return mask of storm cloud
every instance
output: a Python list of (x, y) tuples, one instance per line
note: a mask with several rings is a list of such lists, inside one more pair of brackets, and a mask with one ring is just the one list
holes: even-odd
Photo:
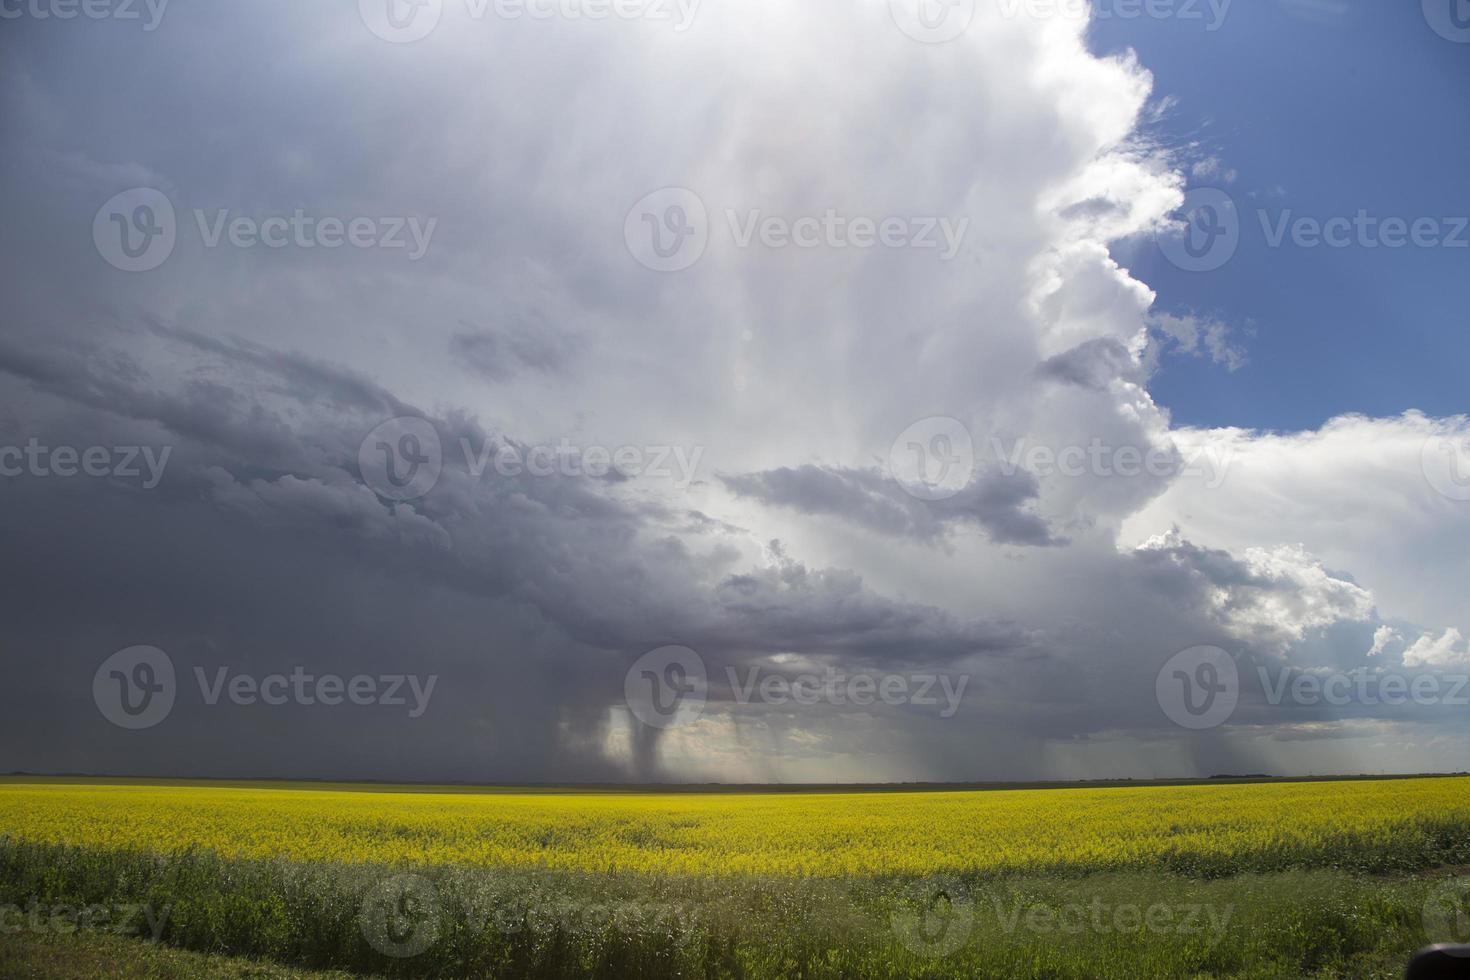
[[(1465, 750), (1465, 723), (1438, 709), (1272, 706), (1255, 669), (1456, 669), (1470, 624), (1451, 576), (1470, 536), (1470, 510), (1426, 483), (1425, 440), (1464, 438), (1466, 419), (1337, 419), (1310, 433), (1179, 428), (1147, 390), (1158, 357), (1203, 356), (1237, 368), (1249, 346), (1216, 320), (1158, 320), (1151, 290), (1111, 257), (1110, 245), (1154, 234), (1183, 199), (1179, 162), (1141, 136), (1157, 100), (1145, 65), (1089, 51), (1084, 22), (1005, 17), (985, 3), (961, 39), (934, 45), (906, 34), (884, 2), (700, 5), (692, 22), (498, 20), (449, 3), (431, 34), (400, 44), (351, 5), (170, 6), (155, 31), (121, 22), (15, 20), (0, 39), (0, 134), (7, 152), (0, 231), (0, 451), (0, 535), (4, 548), (0, 770), (541, 782), (639, 780), (941, 780), (1362, 770), (1447, 768)], [(300, 669), (319, 675), (437, 677), (421, 717), (387, 705), (208, 702), (195, 677)], [(1241, 709), (1216, 731), (1184, 732), (1161, 710), (1154, 684), (1170, 656), (1198, 645), (1221, 646), (1241, 664)], [(93, 675), (113, 652), (143, 644), (167, 652), (179, 678), (174, 710), (154, 728), (121, 730), (94, 704)], [(730, 679), (761, 677), (966, 678), (963, 705), (947, 717), (912, 699), (753, 701)], [(708, 674), (699, 718), (661, 730), (634, 717), (624, 683), (640, 656), (670, 646), (695, 650)], [(161, 208), (108, 213), (107, 202), (141, 187), (162, 195), (172, 213), (170, 254), (139, 272), (106, 235), (160, 235)], [(964, 479), (926, 494), (895, 474), (895, 440), (916, 430)], [(848, 235), (807, 248), (733, 233), (754, 215)], [(880, 232), (898, 221), (967, 229), (954, 255)], [(637, 240), (650, 231), (703, 245), (678, 269)], [(117, 462), (144, 446), (168, 461), (154, 487)], [(422, 252), (391, 246), (395, 230), (433, 221)], [(242, 230), (210, 237), (210, 221), (224, 211)], [(1079, 471), (1039, 465), (1085, 448)], [(92, 476), (78, 461), (96, 448), (111, 462)], [(1221, 464), (1205, 479), (1184, 465), (1201, 457)], [(1164, 470), (1116, 465), (1152, 452)]]

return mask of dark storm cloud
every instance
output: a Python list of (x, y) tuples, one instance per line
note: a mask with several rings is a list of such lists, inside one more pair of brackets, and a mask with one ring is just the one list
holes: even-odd
[[(712, 706), (732, 705), (726, 670), (772, 665), (780, 654), (847, 669), (959, 671), (971, 676), (964, 713), (944, 725), (903, 710), (874, 730), (837, 709), (738, 708), (747, 739), (804, 739), (803, 732), (844, 733), (845, 747), (913, 753), (912, 778), (1017, 777), (1034, 741), (1058, 740), (1075, 746), (1159, 727), (1150, 692), (1158, 666), (1170, 653), (1201, 642), (1241, 648), (1236, 617), (1251, 619), (1304, 591), (1291, 577), (1173, 535), (1108, 562), (1111, 614), (1037, 631), (981, 614), (968, 619), (922, 603), (886, 597), (850, 569), (810, 567), (769, 541), (764, 564), (751, 567), (731, 544), (749, 534), (694, 510), (621, 493), (622, 484), (582, 477), (481, 474), (450, 464), (432, 492), (410, 504), (389, 504), (363, 484), (355, 448), (385, 414), (412, 409), (383, 388), (331, 365), (249, 344), (207, 342), (184, 330), (154, 328), (190, 395), (174, 395), (139, 366), (105, 351), (6, 350), (0, 389), (11, 403), (43, 399), (24, 433), (57, 444), (89, 444), (125, 424), (156, 432), (176, 450), (167, 478), (154, 493), (121, 484), (0, 480), (0, 518), (14, 579), (0, 594), (12, 677), (0, 726), (12, 767), (29, 769), (448, 780), (598, 780), (659, 778), (659, 731), (634, 727), (627, 761), (604, 754), (627, 666), (645, 650), (672, 643), (694, 647), (710, 665)], [(438, 674), (441, 685), (424, 717), (286, 708), (272, 715), (187, 702), (161, 728), (121, 741), (90, 704), (90, 674), (110, 652), (139, 642), (165, 648), (189, 684), (194, 668), (283, 672), (300, 663), (315, 672)], [(860, 523), (878, 520), (844, 511), (855, 488), (908, 511), (874, 473), (796, 473), (751, 484), (790, 505)], [(1209, 772), (1270, 768), (1217, 735), (1193, 744), (1194, 764)], [(428, 416), (445, 445), (499, 439), (463, 412)], [(1249, 685), (1240, 723), (1265, 722), (1259, 685)], [(1256, 624), (1262, 643), (1242, 652), (1267, 663), (1277, 635)], [(919, 537), (916, 524), (894, 519), (888, 534)], [(999, 496), (1016, 506), (1030, 498), (1022, 486)], [(1319, 599), (1351, 584), (1329, 576)], [(954, 747), (977, 738), (988, 748), (978, 755)], [(201, 425), (188, 408), (208, 404), (213, 415)], [(208, 399), (194, 388), (201, 373), (213, 378)]]
[[(39, 713), (17, 703), (11, 730), (45, 734), (19, 757), (26, 768), (436, 779), (657, 779), (657, 730), (633, 731), (631, 770), (601, 752), (610, 710), (619, 705), (624, 669), (641, 652), (670, 643), (694, 647), (710, 664), (713, 704), (731, 700), (725, 674), (794, 653), (810, 663), (879, 671), (958, 670), (972, 675), (970, 723), (1004, 728), (1012, 739), (1086, 739), (1155, 727), (1155, 714), (1139, 701), (1164, 655), (1198, 642), (1233, 644), (1232, 619), (1294, 595), (1301, 585), (1175, 535), (1117, 560), (1115, 602), (1147, 612), (1147, 640), (1090, 628), (1036, 630), (881, 595), (850, 569), (810, 567), (769, 541), (764, 565), (748, 566), (730, 544), (749, 534), (697, 511), (619, 492), (622, 484), (583, 477), (476, 474), (451, 462), (433, 491), (409, 504), (389, 504), (363, 484), (356, 447), (386, 415), (419, 411), (368, 379), (324, 362), (154, 323), (146, 331), (164, 346), (179, 392), (108, 348), (21, 349), (9, 344), (0, 356), (12, 397), (18, 383), (72, 409), (39, 412), (32, 432), (53, 443), (86, 444), (123, 416), (175, 447), (171, 471), (156, 493), (106, 483), (50, 486), (6, 480), (12, 503), (0, 516), (26, 582), (3, 600), (15, 654), (29, 680), (15, 690), (45, 690), (68, 711)], [(198, 667), (438, 673), (443, 683), (433, 712), (418, 720), (289, 711), (261, 730), (259, 717), (184, 707), (145, 757), (104, 747), (106, 732), (86, 698), (91, 669), (109, 652), (141, 641), (168, 649), (185, 673)], [(993, 534), (1035, 494), (1029, 478), (981, 480), (952, 502), (915, 501), (878, 471), (832, 471), (808, 467), (725, 479), (764, 502), (925, 541), (970, 523)], [(445, 446), (519, 443), (449, 410), (429, 417)], [(955, 733), (912, 718), (894, 729), (931, 763)], [(780, 729), (849, 724), (819, 708), (796, 720), (756, 709), (746, 723)], [(933, 776), (979, 776), (972, 760), (952, 759)]]
[[(43, 688), (73, 708), (39, 717), (18, 704), (10, 724), (39, 726), (40, 737), (17, 760), (26, 768), (113, 768), (132, 771), (330, 775), (363, 729), (353, 716), (287, 712), (284, 727), (258, 731), (254, 719), (180, 713), (174, 735), (208, 725), (225, 739), (169, 738), (142, 761), (74, 741), (100, 732), (86, 696), (91, 670), (112, 650), (140, 642), (164, 647), (184, 665), (243, 664), (281, 670), (295, 663), (344, 673), (411, 670), (441, 674), (440, 712), (412, 726), (397, 718), (390, 745), (348, 767), (354, 775), (419, 779), (612, 778), (624, 771), (583, 744), (574, 754), (566, 739), (598, 742), (630, 659), (660, 644), (692, 645), (717, 668), (792, 650), (896, 668), (1015, 651), (1027, 638), (1013, 627), (880, 596), (851, 571), (809, 568), (770, 544), (771, 567), (742, 569), (723, 538), (740, 531), (700, 513), (617, 495), (618, 483), (582, 477), (507, 476), (448, 465), (437, 487), (412, 504), (389, 504), (364, 485), (357, 471), (357, 443), (386, 416), (415, 410), (369, 380), (312, 359), (154, 323), (149, 329), (184, 382), (162, 382), (110, 350), (0, 348), (9, 399), (23, 386), (54, 404), (27, 431), (47, 444), (88, 445), (119, 418), (150, 427), (174, 455), (158, 493), (128, 492), (110, 483), (68, 483), (52, 495), (41, 481), (5, 480), (10, 502), (1, 515), (16, 567), (29, 569), (28, 581), (3, 599), (12, 653), (31, 679), (11, 691)], [(430, 418), (446, 447), (494, 439), (472, 418), (453, 412)], [(88, 555), (85, 574), (71, 565), (78, 554)], [(641, 762), (651, 766), (651, 732)]]
[[(537, 781), (667, 775), (683, 741), (682, 778), (730, 778), (720, 747), (761, 776), (863, 779), (1211, 772), (1233, 768), (1226, 735), (1193, 736), (1184, 755), (1152, 698), (1156, 672), (1171, 653), (1199, 643), (1346, 663), (1376, 624), (1321, 625), (1359, 612), (1350, 584), (1290, 553), (1246, 560), (1242, 543), (1291, 541), (1308, 510), (1344, 527), (1328, 501), (1365, 480), (1334, 477), (1302, 492), (1306, 466), (1244, 498), (1235, 474), (1139, 532), (1239, 519), (1240, 531), (1131, 552), (1118, 529), (1165, 481), (984, 474), (953, 500), (923, 503), (868, 467), (915, 418), (987, 419), (1018, 446), (1163, 445), (1170, 423), (1141, 385), (1160, 349), (1229, 359), (1228, 336), (1200, 317), (1156, 322), (1150, 351), (1131, 354), (1153, 294), (1109, 259), (1105, 236), (1147, 232), (1175, 189), (1167, 161), (1139, 158), (1131, 121), (1148, 99), (1148, 76), (1130, 59), (1094, 60), (1076, 35), (1010, 20), (931, 52), (904, 42), (882, 4), (719, 4), (687, 35), (540, 21), (469, 23), (449, 10), (435, 37), (401, 47), (374, 38), (353, 4), (178, 5), (155, 33), (24, 16), (0, 31), (0, 126), (8, 166), (0, 177), (0, 443), (171, 448), (167, 474), (152, 491), (135, 480), (0, 477), (1, 619), (0, 768)], [(425, 716), (288, 706), (272, 712), (184, 701), (160, 728), (122, 734), (90, 702), (92, 672), (111, 651), (142, 642), (168, 649), (187, 683), (196, 668), (439, 673), (441, 682)], [(725, 667), (947, 670), (972, 676), (963, 711), (944, 722), (918, 712), (734, 705)], [(728, 209), (790, 219), (831, 209), (973, 218), (963, 254), (947, 265), (923, 250), (736, 248), (726, 234)], [(315, 218), (438, 218), (433, 245), (417, 264), (385, 251), (206, 247), (194, 209), (262, 219), (303, 209)], [(716, 479), (681, 488), (612, 470), (602, 477), (471, 472), (460, 444), (527, 451), (568, 437), (573, 458), (598, 442), (698, 446)], [(713, 698), (707, 728), (663, 741), (622, 714), (624, 672), (638, 655), (664, 643), (692, 646), (709, 662)], [(154, 272), (123, 274), (91, 240), (94, 215), (117, 191), (144, 185), (164, 191), (178, 213), (178, 248)], [(677, 275), (642, 268), (625, 238), (635, 201), (673, 183), (699, 194), (712, 224), (707, 255)], [(446, 451), (439, 484), (408, 504), (384, 501), (358, 471), (362, 440), (386, 419), (426, 418)], [(1442, 511), (1413, 561), (1376, 580), (1430, 583), (1461, 554)], [(1375, 550), (1405, 524), (1398, 477), (1377, 496), (1396, 509), (1359, 522)], [(821, 50), (777, 72), (755, 49)], [(1420, 430), (1402, 469), (1419, 485)]]
[(722, 480), (735, 494), (814, 516), (832, 517), (883, 534), (935, 541), (962, 525), (979, 525), (996, 543), (1047, 546), (1059, 544), (1041, 518), (1025, 509), (1039, 494), (1035, 477), (1022, 471), (1007, 475), (999, 472), (981, 474), (955, 496), (941, 501), (919, 500), (881, 470), (823, 467), (809, 464), (798, 468), (782, 468), (750, 474), (721, 475)]

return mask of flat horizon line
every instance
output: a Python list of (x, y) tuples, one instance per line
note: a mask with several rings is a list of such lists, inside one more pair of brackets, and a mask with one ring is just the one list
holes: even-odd
[(14, 771), (0, 775), (0, 782), (87, 780), (97, 782), (123, 782), (150, 785), (189, 784), (271, 784), (275, 787), (295, 785), (329, 787), (366, 787), (377, 790), (484, 792), (512, 792), (693, 793), (952, 792), (1036, 789), (1103, 788), (1280, 783), (1369, 781), (1467, 777), (1470, 771), (1378, 774), (1370, 773), (1291, 776), (1264, 774), (1220, 774), (1203, 777), (1104, 778), (1081, 780), (1002, 780), (951, 782), (747, 783), (705, 782), (485, 782), (453, 781), (421, 782), (365, 778), (250, 776), (166, 776), (93, 773), (37, 773)]

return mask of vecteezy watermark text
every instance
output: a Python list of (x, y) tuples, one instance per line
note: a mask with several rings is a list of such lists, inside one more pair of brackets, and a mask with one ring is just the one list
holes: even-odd
[(144, 489), (155, 489), (161, 481), (173, 447), (127, 446), (102, 447), (48, 446), (31, 437), (24, 446), (0, 446), (0, 477), (71, 478), (77, 477), (135, 479), (141, 478)]
[(1217, 943), (1223, 937), (1235, 912), (1234, 905), (1217, 906), (1204, 903), (1111, 903), (1096, 895), (1089, 902), (1038, 903), (992, 896), (990, 903), (1002, 929), (1007, 935), (1022, 931), (1040, 935), (1094, 935), (1151, 933), (1157, 935), (1207, 936)]
[(204, 702), (212, 706), (218, 704), (222, 695), (237, 706), (298, 704), (304, 706), (321, 705), (332, 707), (347, 704), (359, 706), (409, 706), (408, 718), (420, 718), (426, 710), (438, 679), (433, 673), (424, 679), (412, 674), (355, 675), (348, 679), (336, 674), (312, 674), (301, 666), (294, 667), (289, 674), (273, 673), (260, 678), (246, 673), (231, 673), (230, 668), (223, 666), (216, 668), (211, 678), (204, 668), (195, 666), (194, 673)]
[[(599, 445), (577, 445), (564, 437), (555, 445), (527, 445), (504, 440), (486, 440), (477, 446), (470, 437), (461, 437), (457, 444), (463, 469), (474, 479), (483, 479), (488, 470), (507, 478), (589, 477), (600, 480), (615, 473), (624, 478), (667, 479), (678, 489), (687, 489), (694, 483), (704, 452), (703, 447), (663, 445), (606, 447)], [(384, 499), (405, 502), (425, 497), (437, 484), (445, 467), (445, 451), (436, 427), (424, 418), (405, 416), (382, 423), (366, 436), (359, 448), (359, 470), (365, 483)]]
[(1086, 21), (1133, 20), (1172, 20), (1184, 22), (1200, 22), (1207, 32), (1215, 32), (1224, 25), (1234, 0), (998, 0), (1001, 17), (1009, 19), (1025, 16), (1035, 19), (1054, 19), (1061, 18)]
[(1295, 247), (1310, 249), (1321, 247), (1340, 249), (1356, 247), (1366, 249), (1436, 248), (1465, 249), (1470, 247), (1470, 216), (1409, 218), (1375, 215), (1362, 208), (1355, 215), (1320, 218), (1295, 214), (1290, 208), (1273, 215), (1263, 208), (1257, 214), (1267, 246), (1280, 249), (1288, 240)]
[(1232, 454), (1229, 446), (1203, 446), (1187, 457), (1173, 447), (1112, 446), (1095, 436), (1086, 446), (1076, 445), (1057, 447), (1032, 443), (1025, 439), (1016, 440), (1009, 448), (999, 438), (991, 438), (992, 445), (1001, 473), (1010, 477), (1023, 469), (1039, 477), (1061, 476), (1071, 478), (1087, 476), (1133, 478), (1144, 476), (1163, 478), (1203, 478), (1208, 489), (1216, 489), (1222, 485), (1226, 477)]
[(431, 216), (425, 221), (415, 216), (357, 217), (315, 217), (298, 208), (289, 216), (279, 215), (262, 218), (233, 214), (229, 209), (218, 209), (211, 214), (200, 208), (192, 211), (205, 248), (217, 248), (223, 243), (243, 250), (263, 246), (267, 248), (334, 249), (346, 246), (359, 249), (379, 248), (393, 250), (406, 249), (408, 261), (416, 261), (426, 254), (439, 220)]
[(970, 676), (927, 673), (878, 673), (844, 670), (827, 665), (821, 673), (806, 672), (789, 675), (754, 666), (742, 672), (734, 667), (725, 667), (725, 673), (737, 704), (760, 703), (775, 706), (794, 704), (800, 706), (828, 705), (865, 707), (874, 705), (936, 707), (940, 718), (952, 718), (960, 708)]
[[(1384, 216), (1360, 208), (1353, 215), (1305, 216), (1290, 208), (1274, 211), (1262, 208), (1255, 210), (1264, 244), (1269, 248), (1395, 250), (1407, 248), (1430, 249), (1470, 249), (1470, 216)], [(1177, 214), (1178, 220), (1161, 228), (1156, 238), (1160, 250), (1172, 264), (1189, 272), (1206, 272), (1222, 268), (1235, 256), (1247, 226), (1233, 197), (1223, 189), (1203, 187), (1190, 190)]]
[[(817, 670), (776, 670), (761, 664), (743, 668), (726, 666), (724, 672), (733, 703), (744, 706), (754, 705), (810, 707), (823, 704), (836, 707), (907, 706), (936, 709), (939, 717), (948, 720), (959, 711), (970, 676), (965, 674), (877, 672), (845, 669), (829, 665)], [(648, 726), (668, 729), (697, 721), (707, 705), (709, 694), (708, 670), (704, 659), (693, 649), (677, 645), (658, 648), (643, 655), (625, 672), (624, 701), (633, 715)]]
[[(1202, 23), (1206, 31), (1215, 32), (1224, 24), (1234, 0), (999, 0), (997, 13), (1003, 19), (1016, 19), (1023, 16), (1040, 20), (1058, 19), (1089, 20), (1170, 20)], [(975, 21), (980, 0), (889, 0), (890, 13), (895, 24), (906, 36), (924, 43), (941, 44), (956, 40), (970, 30)]]
[(0, 935), (15, 935), (25, 931), (35, 934), (52, 934), (65, 935), (108, 932), (116, 935), (137, 936), (146, 931), (149, 942), (158, 943), (172, 912), (172, 904), (158, 909), (147, 903), (86, 904), (45, 904), (33, 896), (25, 906), (12, 903), (0, 904)]
[[(314, 215), (299, 207), (289, 214), (243, 215), (224, 209), (194, 209), (192, 213), (202, 246), (206, 249), (229, 247), (238, 249), (301, 250), (371, 249), (405, 253), (409, 262), (421, 259), (429, 249), (439, 219), (432, 217), (425, 219), (416, 216)], [(93, 240), (98, 252), (108, 264), (124, 272), (147, 272), (162, 266), (175, 251), (179, 235), (179, 222), (171, 198), (155, 188), (141, 187), (126, 190), (109, 199), (98, 211), (93, 220)]]
[(1420, 706), (1441, 705), (1460, 707), (1470, 706), (1470, 675), (1423, 673), (1411, 674), (1362, 668), (1349, 671), (1313, 671), (1280, 669), (1274, 672), (1259, 666), (1257, 672), (1268, 704), (1275, 706), (1288, 703), (1304, 706), (1326, 705), (1340, 707), (1356, 704), (1398, 706), (1412, 704)]
[[(1350, 670), (1256, 666), (1255, 674), (1267, 705), (1274, 707), (1289, 705), (1305, 707), (1389, 706), (1470, 706), (1470, 674), (1427, 671), (1411, 672), (1362, 667)], [(1229, 721), (1238, 706), (1242, 689), (1240, 671), (1235, 659), (1218, 647), (1200, 645), (1173, 655), (1156, 677), (1156, 697), (1165, 714), (1180, 727), (1195, 730), (1213, 729)]]
[(170, 0), (0, 0), (0, 20), (22, 19), (71, 21), (79, 17), (95, 21), (108, 20), (141, 22), (143, 32), (152, 32), (159, 27)]
[(741, 212), (725, 209), (726, 222), (736, 247), (744, 249), (755, 243), (770, 249), (793, 247), (799, 249), (868, 249), (872, 248), (938, 250), (941, 261), (951, 261), (958, 253), (970, 225), (969, 217), (885, 217), (881, 219), (863, 216), (849, 217), (829, 208), (820, 215), (787, 216), (766, 214), (758, 208)]
[[(1151, 477), (1162, 479), (1187, 478), (1202, 479), (1208, 489), (1218, 489), (1225, 480), (1234, 453), (1229, 445), (1202, 445), (1184, 454), (1177, 446), (1111, 445), (1094, 436), (1087, 444), (1050, 445), (1021, 437), (1008, 444), (996, 436), (989, 442), (996, 466), (1003, 476), (1012, 477), (1023, 472), (1045, 479), (1050, 477), (1081, 478), (1089, 475), (1105, 479)], [(925, 501), (940, 501), (954, 497), (970, 486), (978, 468), (974, 440), (966, 424), (950, 417), (936, 416), (913, 423), (893, 441), (888, 458), (888, 473), (908, 494)]]
[(377, 952), (395, 959), (409, 959), (427, 952), (444, 933), (466, 928), (475, 936), (489, 931), (507, 936), (532, 935), (541, 938), (605, 935), (612, 928), (621, 936), (660, 936), (678, 943), (696, 939), (702, 910), (693, 905), (621, 900), (590, 900), (580, 896), (539, 893), (531, 896), (507, 894), (457, 881), (442, 893), (427, 876), (401, 873), (367, 888), (359, 908), (358, 924), (363, 937)]
[(534, 477), (565, 476), (603, 478), (614, 472), (626, 478), (646, 477), (671, 480), (678, 489), (687, 489), (693, 482), (703, 454), (703, 447), (663, 446), (623, 446), (612, 448), (594, 445), (580, 447), (563, 437), (555, 447), (546, 445), (524, 446), (508, 442), (497, 445), (486, 442), (478, 451), (466, 437), (460, 443), (470, 475), (479, 478), (491, 467), (500, 476), (511, 477), (526, 475)]
[[(819, 213), (773, 214), (759, 208), (738, 209), (727, 208), (722, 212), (730, 246), (744, 250), (758, 247), (770, 250), (910, 250), (934, 252), (940, 261), (950, 261), (959, 254), (971, 223), (968, 216), (865, 215), (845, 213), (830, 207)], [(657, 272), (676, 272), (690, 268), (704, 256), (713, 234), (704, 199), (688, 188), (670, 187), (653, 192), (638, 201), (627, 214), (624, 227), (625, 245), (638, 264)]]
[[(1146, 904), (1114, 901), (1097, 894), (1086, 900), (1040, 901), (997, 891), (973, 897), (965, 884), (952, 875), (931, 875), (909, 884), (889, 919), (899, 943), (918, 955), (936, 958), (949, 956), (966, 947), (984, 915), (992, 915), (1000, 933), (1010, 937), (1024, 932), (1041, 936), (1118, 935), (1152, 934), (1202, 937), (1212, 946), (1223, 939), (1235, 914), (1235, 906), (1195, 902), (1154, 902)], [(987, 938), (995, 936), (991, 930), (984, 930)]]
[[(675, 32), (684, 33), (693, 25), (701, 0), (460, 0), (465, 18), (478, 22), (493, 17), (503, 21), (598, 21), (615, 20), (671, 23)], [(412, 43), (428, 37), (437, 29), (447, 6), (455, 0), (359, 0), (359, 14), (367, 29), (380, 39), (393, 43)]]

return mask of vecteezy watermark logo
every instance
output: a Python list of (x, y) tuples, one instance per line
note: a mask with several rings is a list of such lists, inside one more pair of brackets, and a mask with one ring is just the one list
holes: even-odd
[(1425, 17), (1432, 29), (1442, 37), (1454, 42), (1470, 44), (1470, 0), (1421, 0)]
[(1427, 439), (1422, 449), (1421, 460), (1423, 473), (1432, 488), (1446, 498), (1458, 501), (1470, 501), (1470, 436), (1462, 436), (1458, 439), (1437, 435)]
[(93, 677), (93, 697), (98, 709), (108, 721), (124, 729), (139, 730), (150, 728), (162, 722), (171, 712), (176, 697), (176, 680), (172, 660), (161, 650), (151, 646), (135, 646), (114, 653), (103, 662)]
[(975, 469), (974, 445), (970, 432), (962, 422), (950, 417), (930, 417), (914, 423), (896, 438), (889, 453), (889, 473), (907, 493), (921, 500), (938, 501), (954, 497), (969, 485)]
[(170, 0), (0, 0), (0, 20), (11, 20), (27, 17), (38, 20), (72, 20), (80, 15), (91, 20), (143, 21), (145, 9), (148, 17), (141, 28), (146, 32), (157, 30)]
[(358, 456), (360, 472), (365, 483), (383, 498), (400, 502), (421, 498), (432, 490), (442, 474), (443, 454), (438, 434), (431, 422), (417, 417), (399, 417), (383, 423), (373, 430), (362, 442)]
[(708, 686), (706, 665), (698, 653), (688, 647), (673, 645), (659, 648), (645, 654), (632, 665), (625, 676), (624, 693), (626, 704), (633, 715), (646, 725), (665, 729), (695, 722), (703, 712), (707, 700)]
[(905, 34), (916, 41), (936, 44), (951, 41), (962, 35), (970, 26), (976, 15), (976, 0), (889, 0), (890, 13), (897, 27)]
[[(1460, 877), (1445, 881), (1431, 890), (1423, 908), (1422, 920), (1425, 932), (1430, 942), (1461, 944), (1470, 943), (1470, 877)], [(1462, 956), (1467, 954), (1450, 949), (1451, 955)]]
[(403, 874), (387, 880), (368, 890), (359, 911), (358, 921), (362, 935), (371, 947), (386, 956), (398, 959), (407, 959), (420, 955), (430, 948), (439, 936), (441, 911), (438, 894), (430, 881), (417, 875)]
[(1238, 249), (1241, 237), (1241, 224), (1239, 212), (1232, 197), (1219, 188), (1196, 188), (1186, 193), (1184, 202), (1178, 212), (1183, 222), (1161, 230), (1156, 237), (1160, 250), (1171, 263), (1184, 271), (1203, 272), (1219, 269), (1229, 262)]
[(359, 0), (359, 12), (363, 22), (374, 35), (392, 43), (410, 43), (421, 40), (431, 34), (439, 24), (443, 11), (443, 0)]
[(624, 231), (625, 243), (631, 255), (643, 266), (657, 272), (676, 272), (692, 267), (703, 255), (709, 242), (709, 224), (707, 211), (701, 198), (693, 191), (679, 187), (667, 187), (645, 196), (635, 204), (626, 217)]
[(975, 925), (975, 909), (966, 889), (958, 879), (949, 875), (932, 875), (914, 882), (905, 891), (899, 907), (891, 913), (890, 924), (898, 940), (906, 949), (920, 956), (945, 957), (959, 950), (968, 942)]
[(170, 257), (176, 245), (177, 225), (174, 207), (168, 197), (154, 188), (140, 187), (124, 191), (109, 199), (94, 216), (93, 239), (98, 252), (107, 263), (124, 272), (146, 272), (158, 268)]
[(1198, 646), (1176, 653), (1161, 669), (1156, 678), (1156, 697), (1161, 708), (1175, 724), (1193, 731), (1218, 727), (1229, 719), (1237, 706), (1240, 694), (1239, 672), (1235, 661), (1224, 649), (1212, 646)]

